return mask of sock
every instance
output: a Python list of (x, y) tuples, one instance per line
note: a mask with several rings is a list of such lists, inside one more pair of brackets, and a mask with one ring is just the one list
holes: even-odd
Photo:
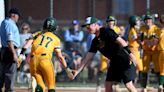
[(144, 88), (146, 88), (148, 80), (148, 73), (142, 73), (142, 77), (141, 86)]
[(55, 92), (55, 89), (49, 89), (48, 92)]
[(42, 88), (38, 83), (35, 89), (35, 92), (43, 92), (43, 89)]

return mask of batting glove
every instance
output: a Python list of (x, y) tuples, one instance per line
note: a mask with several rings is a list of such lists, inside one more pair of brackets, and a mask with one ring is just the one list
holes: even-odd
[(25, 60), (25, 55), (21, 54), (20, 54), (18, 58), (17, 64), (17, 68), (19, 68), (23, 60)]

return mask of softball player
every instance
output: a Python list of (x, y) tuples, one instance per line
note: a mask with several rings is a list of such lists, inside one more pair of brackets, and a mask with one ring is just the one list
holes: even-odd
[(159, 83), (159, 87), (158, 92), (163, 92), (164, 91), (163, 86), (164, 88), (164, 56), (163, 58), (164, 54), (164, 15), (161, 15), (160, 21), (161, 25), (161, 30), (162, 32), (160, 38), (158, 47), (159, 53), (159, 66), (160, 70)]
[(139, 37), (140, 38), (138, 34), (138, 33), (140, 26), (140, 18), (137, 16), (131, 16), (129, 19), (130, 28), (128, 32), (129, 32), (128, 37), (129, 46), (131, 51), (135, 56), (137, 60), (138, 64), (137, 65), (137, 70), (139, 71), (137, 71), (139, 74), (139, 80), (141, 76), (140, 77), (142, 70), (143, 72), (143, 67), (142, 60), (141, 60), (139, 48), (140, 46), (139, 39), (140, 41)]
[(145, 90), (147, 90), (146, 88), (148, 80), (148, 79), (147, 76), (148, 78), (147, 74), (149, 70), (150, 62), (153, 62), (154, 66), (154, 71), (155, 73), (159, 73), (159, 65), (158, 58), (159, 52), (158, 54), (157, 47), (158, 43), (157, 43), (159, 39), (157, 38), (159, 38), (161, 33), (160, 32), (159, 28), (153, 23), (153, 17), (150, 15), (145, 15), (144, 19), (145, 25), (141, 27), (140, 31), (141, 30), (143, 32), (144, 36), (143, 43), (144, 41), (143, 47), (142, 45), (143, 49), (143, 59), (142, 57), (143, 63), (143, 79), (142, 83), (143, 81), (142, 85), (144, 88), (145, 92), (148, 92)]
[(47, 18), (44, 22), (43, 27), (43, 31), (37, 32), (33, 34), (33, 35), (24, 46), (22, 49), (21, 54), (19, 57), (20, 59), (24, 53), (26, 49), (27, 48), (32, 44), (31, 54), (30, 65), (30, 72), (32, 76), (36, 79), (37, 85), (35, 89), (35, 92), (44, 92), (45, 90), (45, 85), (44, 83), (45, 81), (48, 87), (48, 92), (55, 92), (55, 75), (52, 61), (51, 60), (53, 51), (57, 52), (56, 53), (56, 55), (64, 67), (65, 71), (66, 69), (67, 74), (70, 79), (74, 77), (73, 76), (72, 71), (68, 68), (65, 60), (62, 55), (60, 45), (60, 39), (52, 32), (56, 31), (57, 28), (57, 26), (58, 28), (56, 19), (52, 18)]
[(108, 27), (112, 29), (118, 34), (120, 35), (120, 31), (121, 32), (119, 27), (116, 25), (117, 21), (115, 17), (113, 16), (108, 16), (106, 20), (107, 26)]

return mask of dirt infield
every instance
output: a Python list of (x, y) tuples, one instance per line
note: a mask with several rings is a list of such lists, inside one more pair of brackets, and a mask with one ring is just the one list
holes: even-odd
[[(56, 92), (96, 92), (96, 89), (95, 88), (91, 88), (79, 87), (57, 87)], [(31, 92), (31, 90), (27, 88), (15, 88), (15, 92)], [(119, 88), (115, 89), (115, 91), (113, 92), (128, 92), (126, 88)], [(158, 92), (158, 90), (154, 88), (150, 88), (149, 87), (148, 92)], [(138, 88), (138, 92), (142, 92), (141, 88)], [(103, 87), (101, 92), (104, 92), (104, 88)]]

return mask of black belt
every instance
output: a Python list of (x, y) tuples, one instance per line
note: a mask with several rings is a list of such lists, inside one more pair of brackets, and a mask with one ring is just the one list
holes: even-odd
[(42, 55), (41, 53), (41, 56), (45, 56), (46, 54), (47, 53), (43, 53)]
[[(41, 56), (46, 56), (46, 53), (42, 53)], [(34, 55), (31, 55), (32, 58)]]

